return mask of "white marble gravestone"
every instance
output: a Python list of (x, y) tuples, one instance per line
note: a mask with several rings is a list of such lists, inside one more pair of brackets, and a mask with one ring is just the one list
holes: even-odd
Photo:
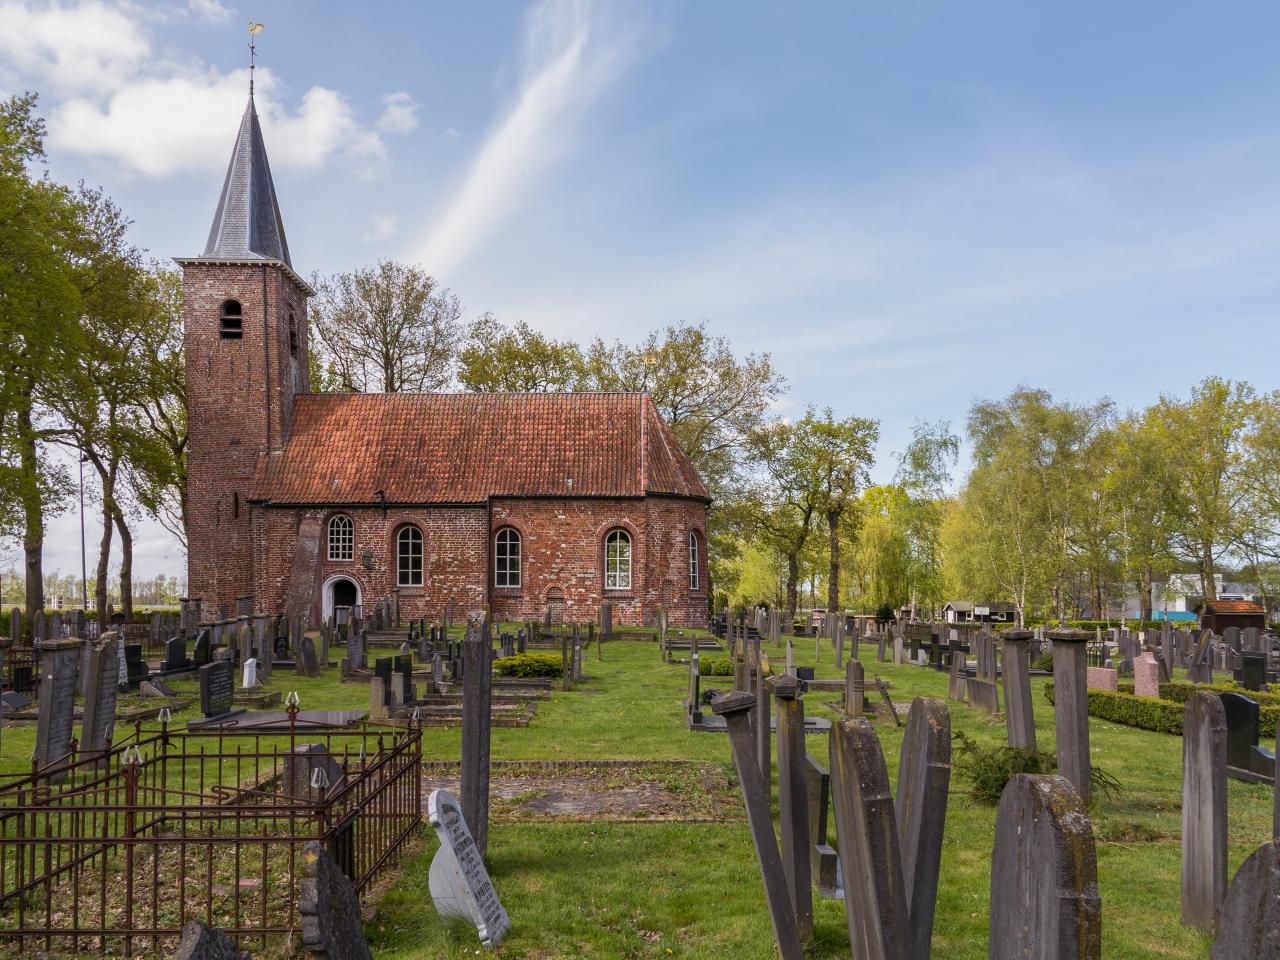
[(445, 919), (462, 919), (475, 926), (485, 948), (495, 949), (510, 930), (510, 919), (499, 901), (456, 799), (447, 790), (435, 789), (428, 797), (428, 815), (431, 826), (435, 829), (441, 844), (431, 864), (429, 874), (429, 889), (437, 911)]
[(248, 658), (242, 665), (242, 688), (247, 689), (255, 687), (258, 683), (257, 674), (257, 662), (256, 658)]

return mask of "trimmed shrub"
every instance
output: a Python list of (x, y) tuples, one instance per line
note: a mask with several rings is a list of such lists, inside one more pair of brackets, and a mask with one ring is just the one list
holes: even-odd
[[(1130, 686), (1129, 692), (1098, 690), (1088, 690), (1088, 712), (1092, 716), (1135, 728), (1182, 735), (1185, 702), (1156, 697), (1137, 697)], [(1277, 721), (1280, 717), (1280, 706), (1273, 702), (1261, 705), (1259, 730), (1260, 738), (1271, 739), (1276, 736)], [(1050, 703), (1054, 702), (1053, 683), (1045, 683), (1045, 695)], [(1161, 692), (1167, 685), (1195, 689), (1197, 685), (1185, 684), (1161, 684)], [(1200, 689), (1214, 689), (1220, 685), (1200, 685)], [(1240, 692), (1234, 688), (1226, 692)]]
[(699, 658), (699, 672), (701, 676), (733, 676), (733, 664), (731, 658), (709, 658), (705, 659)]
[(1053, 672), (1053, 660), (1051, 651), (1046, 650), (1041, 655), (1031, 666), (1034, 669), (1051, 673)]
[(499, 676), (516, 678), (561, 677), (563, 672), (562, 655), (546, 653), (526, 653), (498, 659), (494, 661), (494, 669)]

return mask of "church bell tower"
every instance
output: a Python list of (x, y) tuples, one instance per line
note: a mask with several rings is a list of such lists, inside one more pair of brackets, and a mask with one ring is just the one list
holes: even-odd
[(254, 480), (262, 462), (285, 446), (296, 394), (310, 392), (307, 357), (307, 304), (313, 291), (293, 268), (251, 89), (204, 251), (199, 257), (175, 259), (183, 271), (188, 438), (187, 477), (188, 593), (213, 610), (255, 593), (255, 554), (257, 550), (251, 503)]

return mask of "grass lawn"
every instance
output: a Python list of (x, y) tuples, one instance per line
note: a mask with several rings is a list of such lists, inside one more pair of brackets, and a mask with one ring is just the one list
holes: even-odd
[[(509, 958), (600, 957), (773, 958), (776, 954), (747, 824), (739, 823), (492, 823), (488, 865), (514, 929), (498, 954)], [(1097, 846), (1104, 929), (1104, 955), (1111, 960), (1208, 957), (1209, 940), (1179, 924), (1181, 739), (1091, 719), (1092, 762), (1120, 781), (1120, 793), (1096, 796), (1091, 812)], [(593, 644), (586, 657), (587, 682), (540, 703), (529, 727), (492, 730), (493, 760), (686, 759), (729, 763), (727, 736), (686, 731), (682, 708), (688, 668), (661, 664), (652, 642), (606, 642), (600, 661)], [(990, 857), (996, 808), (972, 801), (963, 778), (953, 772), (933, 952), (950, 960), (986, 958)], [(366, 928), (378, 958), (474, 957), (480, 944), (471, 929), (447, 929), (435, 913), (427, 889), (427, 873), (437, 843), (430, 831), (403, 859), (403, 874), (389, 886)], [(1232, 781), (1229, 786), (1231, 870), (1271, 834), (1272, 796), (1269, 788)], [(270, 686), (299, 692), (303, 709), (367, 706), (368, 686), (338, 683), (336, 669), (315, 680), (276, 671)], [(923, 668), (877, 663), (873, 646), (862, 645), (867, 676), (889, 679), (896, 703), (918, 696), (946, 697), (947, 675)], [(815, 899), (815, 939), (806, 954), (817, 959), (850, 956), (842, 903)], [(8, 726), (0, 746), (0, 773), (27, 769), (35, 728)], [(989, 721), (964, 705), (951, 704), (952, 725), (980, 742), (1004, 742), (1004, 724)], [(423, 738), (426, 759), (453, 760), (458, 757), (460, 730), (428, 727)], [(1053, 748), (1053, 710), (1043, 696), (1042, 681), (1032, 680), (1040, 749)], [(891, 778), (895, 778), (902, 730), (879, 726)], [(836, 698), (815, 692), (805, 698), (807, 713), (833, 717), (821, 701)], [(797, 663), (814, 665), (814, 640), (797, 641)], [(819, 677), (837, 675), (827, 647), (816, 665)], [(826, 766), (826, 736), (810, 736), (809, 747)], [(731, 678), (707, 678), (702, 687), (731, 687)], [(784, 649), (765, 647), (774, 665), (784, 662)], [(195, 716), (194, 708), (173, 717), (177, 723)], [(195, 687), (190, 681), (176, 684), (183, 693)]]

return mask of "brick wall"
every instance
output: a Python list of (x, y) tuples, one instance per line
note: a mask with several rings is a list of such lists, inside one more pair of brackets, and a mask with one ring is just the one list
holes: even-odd
[[(306, 361), (306, 294), (275, 266), (189, 263), (184, 264), (185, 336), (188, 432), (188, 574), (190, 595), (202, 597), (210, 610), (255, 591), (255, 536), (247, 496), (261, 454), (282, 447), (292, 412), (294, 393), (309, 390)], [(220, 336), (221, 306), (228, 299), (238, 300), (242, 310), (242, 337), (227, 340)], [(296, 349), (291, 349), (288, 316), (293, 315), (297, 339)]]
[[(349, 561), (329, 561), (327, 542), (322, 543), (313, 616), (320, 617), (323, 587), (337, 574), (355, 581), (366, 604), (387, 596), (395, 585), (396, 536), (405, 523), (416, 524), (424, 535), (424, 587), (400, 587), (402, 616), (438, 618), (447, 598), (454, 598), (455, 621), (485, 604), (492, 577), (489, 532), (511, 525), (522, 534), (521, 588), (492, 590), (494, 618), (509, 621), (542, 617), (549, 596), (558, 595), (556, 618), (583, 622), (596, 619), (602, 599), (613, 599), (615, 621), (626, 624), (653, 623), (658, 604), (666, 600), (672, 626), (706, 625), (706, 593), (690, 593), (688, 570), (688, 533), (692, 529), (702, 536), (706, 507), (693, 500), (646, 498), (627, 500), (494, 500), (491, 521), (484, 506), (405, 509), (358, 508), (341, 511), (305, 511), (327, 522), (335, 512), (344, 512), (354, 523), (354, 558)], [(277, 610), (284, 604), (302, 510), (256, 506), (256, 546), (260, 572), (256, 591), (259, 610)], [(603, 592), (604, 537), (614, 528), (627, 529), (633, 540), (632, 590)], [(705, 550), (699, 551), (700, 585), (705, 590)]]

